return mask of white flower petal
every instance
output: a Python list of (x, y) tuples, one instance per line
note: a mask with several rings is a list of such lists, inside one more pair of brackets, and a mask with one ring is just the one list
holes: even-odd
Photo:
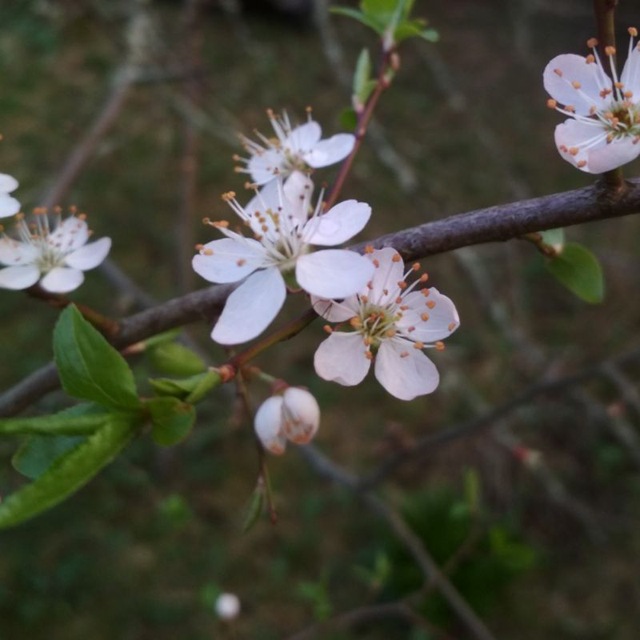
[(353, 149), (355, 142), (355, 137), (351, 134), (343, 133), (335, 135), (328, 139), (319, 141), (309, 152), (304, 155), (304, 161), (310, 166), (314, 168), (321, 168), (339, 162), (348, 156)]
[(39, 251), (35, 246), (15, 240), (5, 236), (0, 239), (0, 263), (7, 265), (24, 265), (34, 261), (39, 255)]
[(419, 350), (414, 348), (413, 343), (403, 339), (393, 339), (382, 343), (376, 356), (374, 368), (375, 376), (383, 387), (392, 395), (401, 400), (411, 400), (420, 395), (424, 395), (432, 392), (437, 388), (439, 381), (439, 374), (434, 364)]
[(254, 338), (264, 331), (274, 318), (283, 305), (286, 295), (286, 287), (281, 274), (276, 268), (270, 268), (252, 273), (245, 282), (229, 296), (222, 313), (211, 334), (212, 339), (218, 343), (227, 345), (243, 343)]
[(16, 189), (19, 185), (18, 181), (14, 177), (4, 173), (0, 173), (0, 192), (10, 193)]
[(16, 199), (8, 195), (4, 194), (0, 194), (0, 218), (10, 217), (14, 215), (20, 211), (21, 206), (20, 202)]
[(312, 440), (318, 430), (320, 419), (320, 408), (314, 396), (307, 390), (296, 387), (289, 387), (284, 391), (282, 410), (283, 423), (282, 430), (285, 436), (291, 441), (297, 444), (307, 444)]
[(353, 200), (349, 200), (340, 203), (333, 207), (325, 214), (312, 218), (305, 227), (304, 232), (305, 241), (310, 244), (321, 246), (335, 246), (343, 243), (350, 239), (363, 229), (371, 216), (371, 207), (367, 204)]
[(286, 439), (282, 431), (282, 416), (283, 396), (271, 396), (261, 404), (256, 413), (254, 419), (254, 427), (256, 434), (264, 447), (276, 455), (280, 455), (284, 453), (286, 446)]
[(610, 143), (600, 147), (589, 150), (588, 155), (587, 165), (584, 170), (594, 174), (599, 174), (614, 169), (632, 161), (640, 155), (640, 144), (637, 139), (627, 137), (622, 139), (616, 139)]
[(589, 115), (592, 106), (601, 109), (607, 105), (607, 100), (600, 96), (600, 91), (605, 88), (611, 89), (612, 83), (599, 69), (595, 63), (587, 63), (584, 57), (574, 54), (562, 54), (552, 59), (546, 67), (543, 73), (543, 80), (546, 91), (560, 104), (573, 106), (577, 115)]
[(258, 185), (263, 185), (268, 183), (283, 171), (284, 158), (281, 152), (271, 149), (267, 149), (258, 153), (252, 155), (247, 165), (247, 169), (251, 177), (252, 182)]
[(353, 386), (358, 384), (365, 378), (370, 366), (370, 361), (366, 355), (367, 351), (362, 336), (356, 333), (348, 333), (334, 332), (320, 344), (314, 355), (314, 365), (317, 375), (326, 380), (333, 381), (345, 386)]
[(298, 225), (303, 224), (309, 216), (311, 199), (313, 194), (313, 183), (309, 176), (299, 171), (293, 171), (289, 177), (285, 180), (282, 188), (287, 209), (288, 212), (293, 215)]
[(69, 254), (65, 258), (65, 264), (70, 267), (86, 271), (94, 268), (101, 264), (107, 256), (110, 250), (112, 242), (110, 238), (104, 237), (94, 242), (89, 243)]
[(343, 322), (357, 315), (359, 306), (356, 296), (351, 296), (340, 302), (319, 297), (312, 295), (311, 298), (312, 307), (319, 315), (330, 322)]
[(404, 263), (397, 251), (391, 247), (387, 247), (375, 251), (367, 255), (375, 266), (374, 272), (370, 284), (369, 299), (377, 304), (383, 305), (394, 301), (400, 293), (399, 282), (403, 281), (404, 275)]
[(403, 312), (403, 317), (396, 323), (396, 327), (407, 337), (414, 341), (429, 343), (445, 339), (459, 327), (459, 317), (455, 305), (448, 297), (441, 294), (434, 288), (428, 289), (429, 295), (425, 297), (422, 292), (416, 291), (409, 293), (403, 298), (402, 305), (410, 307)]
[(295, 153), (304, 154), (308, 153), (317, 144), (321, 137), (321, 127), (316, 121), (311, 121), (299, 126), (292, 130), (286, 145)]
[(0, 288), (19, 290), (25, 289), (35, 284), (40, 279), (40, 273), (38, 268), (34, 265), (24, 265), (22, 266), (10, 266), (0, 270)]
[(633, 94), (633, 100), (637, 105), (640, 100), (640, 51), (637, 46), (634, 46), (625, 63), (620, 79), (624, 86), (624, 91), (631, 91)]
[(84, 272), (78, 269), (66, 267), (55, 267), (44, 276), (40, 282), (40, 286), (47, 291), (54, 293), (66, 293), (76, 289), (84, 282)]
[[(584, 147), (588, 144), (591, 145), (591, 149), (606, 145), (607, 132), (602, 126), (594, 126), (586, 122), (570, 119), (556, 126), (554, 136), (557, 148), (562, 157), (567, 161), (586, 172), (593, 173), (588, 165), (589, 155), (587, 151)], [(575, 153), (570, 153), (572, 149)]]
[(65, 252), (71, 252), (81, 247), (87, 243), (89, 236), (89, 231), (88, 226), (85, 220), (76, 216), (70, 216), (62, 221), (53, 232), (50, 233), (47, 240), (49, 245)]
[(192, 264), (194, 271), (207, 280), (216, 283), (229, 283), (236, 282), (246, 277), (257, 269), (267, 266), (266, 252), (260, 243), (252, 239), (237, 240), (229, 238), (224, 238), (207, 243), (199, 253), (193, 257)]
[(296, 262), (296, 279), (299, 285), (309, 293), (325, 298), (334, 299), (348, 297), (360, 291), (372, 277), (374, 269), (373, 264), (363, 256), (348, 250), (324, 250), (301, 256)]

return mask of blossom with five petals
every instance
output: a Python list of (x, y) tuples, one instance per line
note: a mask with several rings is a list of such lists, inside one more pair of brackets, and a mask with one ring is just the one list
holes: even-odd
[(441, 342), (460, 326), (458, 314), (452, 301), (434, 288), (415, 289), (417, 285), (426, 281), (425, 274), (408, 286), (405, 280), (408, 275), (420, 267), (416, 264), (405, 274), (403, 260), (393, 247), (367, 253), (375, 269), (373, 279), (357, 294), (339, 302), (313, 298), (313, 307), (322, 316), (331, 322), (345, 323), (351, 331), (334, 331), (327, 327), (331, 334), (317, 349), (314, 359), (315, 372), (322, 378), (347, 386), (357, 385), (365, 378), (373, 359), (375, 377), (389, 393), (402, 400), (410, 400), (418, 396), (433, 392), (439, 383), (439, 375), (435, 366), (423, 352), (427, 347), (444, 348)]
[(555, 142), (562, 157), (581, 170), (589, 173), (598, 174), (614, 169), (635, 159), (640, 153), (640, 51), (634, 40), (638, 34), (636, 28), (629, 28), (631, 38), (628, 56), (621, 75), (617, 75), (615, 64), (615, 47), (605, 47), (611, 76), (607, 75), (597, 51), (598, 40), (590, 39), (587, 44), (593, 51), (586, 58), (573, 54), (559, 55), (550, 61), (543, 73), (544, 87), (551, 96), (547, 105), (572, 118), (555, 127)]
[(0, 218), (12, 216), (19, 212), (20, 208), (20, 202), (8, 194), (18, 188), (18, 181), (10, 175), (0, 173)]
[(355, 137), (351, 134), (337, 134), (327, 139), (321, 139), (322, 132), (319, 124), (310, 118), (306, 123), (293, 128), (286, 113), (280, 118), (269, 109), (268, 113), (276, 138), (268, 138), (258, 133), (260, 143), (242, 136), (243, 145), (250, 154), (249, 158), (234, 157), (237, 161), (244, 162), (246, 167), (238, 167), (238, 171), (250, 174), (252, 181), (258, 185), (264, 185), (277, 176), (285, 178), (295, 171), (310, 173), (313, 169), (325, 167), (340, 161), (350, 154), (355, 144)]
[(17, 240), (4, 234), (0, 239), (0, 264), (8, 265), (0, 271), (0, 287), (15, 290), (25, 289), (39, 282), (42, 288), (53, 293), (65, 293), (73, 290), (80, 286), (84, 280), (83, 272), (97, 266), (106, 258), (111, 246), (111, 238), (104, 238), (87, 244), (90, 234), (84, 214), (71, 215), (62, 221), (60, 214), (56, 213), (52, 223), (45, 210), (36, 210), (34, 214), (35, 222), (29, 226), (23, 215), (19, 216), (17, 223)]
[(323, 214), (321, 200), (309, 216), (312, 184), (308, 177), (296, 171), (284, 184), (280, 178), (268, 184), (244, 208), (236, 201), (233, 193), (222, 196), (253, 234), (254, 239), (230, 229), (228, 221), (210, 222), (227, 237), (198, 246), (199, 252), (193, 259), (193, 269), (206, 280), (216, 283), (232, 283), (247, 278), (228, 298), (223, 311), (211, 334), (214, 341), (223, 344), (238, 344), (255, 338), (271, 323), (284, 303), (287, 287), (283, 275), (295, 274), (294, 286), (323, 298), (344, 298), (361, 289), (373, 274), (373, 266), (369, 260), (353, 251), (342, 249), (330, 249), (311, 252), (311, 246), (334, 246), (347, 241), (363, 229), (372, 213), (369, 205), (353, 200), (341, 202)]

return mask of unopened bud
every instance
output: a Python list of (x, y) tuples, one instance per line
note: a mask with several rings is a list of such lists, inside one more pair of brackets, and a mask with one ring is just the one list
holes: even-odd
[(283, 420), (282, 427), (284, 434), (288, 439), (297, 444), (306, 444), (310, 442), (318, 430), (320, 418), (320, 410), (317, 401), (309, 391), (298, 387), (288, 387), (283, 395), (282, 416)]
[(286, 447), (286, 439), (282, 430), (283, 423), (282, 414), (283, 396), (272, 396), (265, 401), (256, 412), (254, 420), (254, 428), (257, 436), (265, 449), (277, 455), (283, 454)]
[(214, 606), (216, 613), (221, 620), (233, 620), (240, 614), (240, 603), (239, 599), (235, 594), (229, 593), (222, 593), (217, 599)]

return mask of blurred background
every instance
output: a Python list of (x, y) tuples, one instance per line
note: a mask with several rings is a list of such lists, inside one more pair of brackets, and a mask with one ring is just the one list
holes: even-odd
[[(84, 489), (61, 506), (13, 530), (0, 533), (0, 640), (103, 640), (353, 638), (425, 640), (476, 638), (439, 587), (429, 586), (393, 522), (402, 519), (496, 639), (636, 640), (640, 623), (640, 485), (639, 220), (632, 216), (566, 230), (568, 239), (585, 244), (599, 257), (606, 276), (606, 297), (600, 306), (583, 303), (551, 278), (534, 246), (520, 241), (469, 248), (423, 261), (433, 285), (456, 301), (463, 325), (434, 357), (443, 382), (434, 394), (406, 404), (387, 396), (371, 376), (357, 388), (343, 388), (313, 376), (312, 353), (324, 335), (319, 322), (255, 362), (270, 373), (311, 389), (322, 406), (322, 423), (313, 454), (302, 456), (294, 447), (269, 464), (279, 523), (263, 518), (245, 535), (240, 528), (259, 472), (250, 423), (226, 388), (199, 406), (198, 425), (185, 443), (165, 451), (143, 437)], [(17, 195), (26, 211), (45, 202), (87, 211), (94, 233), (113, 237), (112, 265), (91, 273), (73, 298), (115, 317), (207, 285), (190, 270), (193, 246), (217, 237), (200, 219), (229, 215), (220, 193), (242, 189), (243, 176), (234, 173), (232, 155), (242, 152), (236, 133), (270, 132), (265, 109), (286, 110), (293, 121), (303, 121), (309, 105), (327, 136), (342, 131), (341, 114), (349, 105), (351, 74), (362, 46), (378, 57), (374, 34), (346, 17), (328, 15), (326, 0), (202, 1), (4, 0), (0, 12), (0, 169), (21, 180)], [(370, 202), (375, 213), (363, 239), (465, 211), (592, 184), (593, 178), (562, 161), (553, 145), (552, 129), (563, 117), (547, 108), (541, 70), (558, 53), (586, 53), (586, 40), (596, 32), (590, 3), (576, 0), (510, 0), (435, 2), (416, 0), (415, 12), (441, 33), (438, 45), (413, 40), (401, 49), (401, 69), (383, 100), (341, 197)], [(8, 388), (51, 359), (51, 333), (58, 311), (19, 293), (0, 291), (2, 387)], [(389, 511), (377, 511), (340, 480), (336, 469), (376, 481), (372, 488)], [(0, 494), (7, 494), (23, 481), (10, 465), (14, 441), (0, 441)], [(224, 361), (226, 353), (208, 339), (211, 326), (205, 323), (187, 330), (212, 365)], [(238, 594), (243, 610), (231, 623), (216, 618), (213, 605), (221, 590)], [(639, 26), (638, 6), (621, 0), (618, 13), (619, 51), (626, 51), (627, 26)], [(52, 412), (69, 402), (61, 393), (51, 393), (30, 412)], [(132, 363), (141, 382), (163, 371), (142, 356)], [(256, 406), (269, 390), (251, 384), (250, 394)], [(384, 478), (375, 475), (391, 457), (399, 462)], [(287, 303), (292, 316), (304, 308), (303, 299)], [(336, 168), (317, 174), (330, 185)], [(640, 168), (637, 161), (624, 169), (632, 177)]]

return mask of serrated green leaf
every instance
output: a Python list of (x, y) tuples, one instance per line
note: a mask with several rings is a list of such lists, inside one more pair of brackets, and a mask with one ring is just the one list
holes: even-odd
[(59, 412), (55, 414), (43, 416), (0, 419), (0, 435), (37, 434), (49, 436), (62, 435), (68, 436), (85, 435), (93, 432), (103, 424), (108, 411), (101, 406), (83, 404)]
[(152, 420), (152, 429), (151, 434), (154, 441), (161, 446), (172, 446), (185, 438), (193, 427), (196, 416), (195, 408), (191, 405), (172, 397), (160, 397), (150, 399), (146, 404)]
[(0, 505), (0, 529), (14, 526), (52, 507), (76, 491), (93, 477), (123, 449), (132, 437), (135, 431), (131, 418), (123, 415), (111, 414), (103, 427), (89, 436), (66, 453), (57, 458), (47, 470), (35, 480), (9, 495)]
[(584, 247), (575, 243), (567, 243), (560, 254), (547, 262), (547, 267), (557, 280), (584, 301), (594, 304), (602, 301), (604, 296), (604, 279), (601, 267), (596, 257)]
[(54, 330), (54, 359), (58, 368), (63, 388), (70, 395), (78, 398), (92, 401), (107, 407), (119, 410), (136, 410), (140, 405), (132, 373), (125, 360), (90, 323), (85, 320), (74, 305), (70, 305), (62, 312)]
[(265, 494), (264, 496), (264, 487), (261, 485), (257, 485), (251, 496), (249, 503), (246, 508), (242, 524), (242, 533), (246, 533), (253, 528), (253, 527), (259, 519), (263, 511)]
[(178, 343), (165, 341), (157, 344), (149, 351), (150, 360), (153, 366), (163, 373), (176, 376), (191, 376), (202, 372), (206, 370), (206, 365), (199, 356), (190, 349)]

